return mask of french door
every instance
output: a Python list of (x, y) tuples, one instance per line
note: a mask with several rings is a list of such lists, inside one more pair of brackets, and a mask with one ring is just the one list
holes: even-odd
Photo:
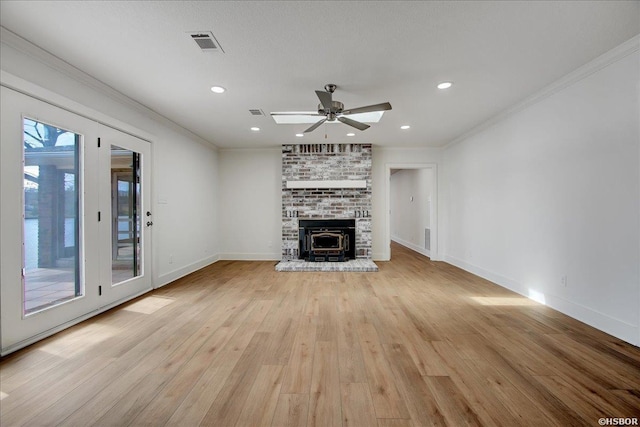
[(101, 243), (101, 284), (98, 290), (103, 305), (109, 305), (151, 289), (151, 234), (152, 218), (149, 187), (150, 177), (150, 146), (148, 142), (110, 128), (103, 128), (100, 134), (100, 192), (103, 196), (100, 201)]
[(25, 345), (103, 309), (151, 289), (150, 246), (151, 217), (150, 206), (150, 143), (2, 86), (0, 158), (2, 163), (0, 179), (0, 234), (0, 307), (2, 311), (0, 328), (3, 354)]

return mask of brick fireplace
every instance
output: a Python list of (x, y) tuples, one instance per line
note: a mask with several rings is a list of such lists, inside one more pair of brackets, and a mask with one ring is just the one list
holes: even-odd
[(282, 261), (298, 260), (301, 256), (299, 230), (300, 220), (316, 220), (349, 219), (355, 221), (355, 258), (370, 260), (372, 256), (371, 215), (371, 182), (372, 144), (297, 144), (295, 145), (282, 145)]

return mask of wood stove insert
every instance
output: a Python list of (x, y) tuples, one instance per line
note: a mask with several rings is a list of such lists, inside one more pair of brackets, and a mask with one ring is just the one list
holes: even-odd
[(332, 219), (328, 220), (299, 220), (299, 257), (308, 261), (315, 262), (325, 261), (336, 262), (340, 262), (355, 258), (355, 219)]

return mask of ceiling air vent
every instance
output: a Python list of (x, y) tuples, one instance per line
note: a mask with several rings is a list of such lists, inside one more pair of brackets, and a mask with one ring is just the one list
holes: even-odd
[(264, 116), (264, 112), (260, 109), (250, 109), (249, 112), (254, 116)]
[(196, 43), (203, 52), (224, 52), (220, 45), (211, 32), (205, 31), (198, 32), (193, 32), (189, 33), (191, 37)]

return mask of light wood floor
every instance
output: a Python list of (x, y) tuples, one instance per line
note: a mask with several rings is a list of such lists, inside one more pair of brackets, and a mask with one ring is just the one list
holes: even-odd
[(274, 262), (220, 262), (1, 360), (1, 426), (21, 425), (108, 426), (343, 426), (390, 427), (431, 425), (572, 426), (596, 426), (600, 417), (640, 417), (640, 350), (565, 316), (444, 263), (435, 263), (395, 244), (392, 262), (379, 263), (379, 273), (275, 273)]

